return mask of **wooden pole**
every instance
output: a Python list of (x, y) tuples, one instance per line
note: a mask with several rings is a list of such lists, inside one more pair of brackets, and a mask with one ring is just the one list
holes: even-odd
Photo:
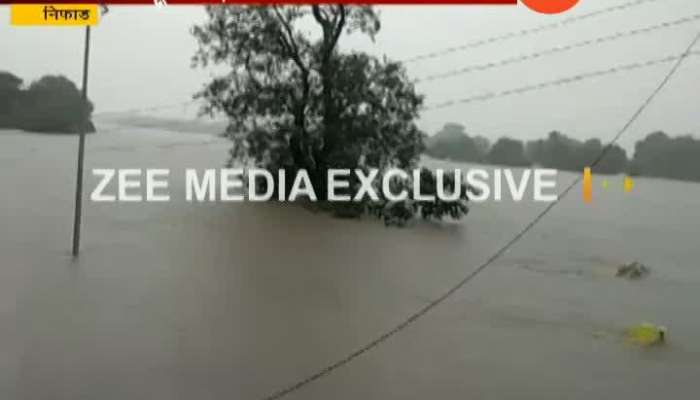
[[(84, 159), (85, 145), (85, 136), (89, 118), (84, 121), (80, 121), (79, 128), (79, 138), (76, 185), (75, 200), (74, 222), (73, 231), (73, 242), (72, 251), (73, 257), (79, 256), (80, 245), (81, 223), (82, 214), (83, 180)], [(90, 42), (90, 26), (86, 26), (85, 34), (84, 47), (82, 87), (82, 95), (83, 103), (87, 105), (88, 66)]]

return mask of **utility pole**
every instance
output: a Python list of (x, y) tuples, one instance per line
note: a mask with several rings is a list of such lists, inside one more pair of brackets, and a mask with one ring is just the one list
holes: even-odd
[[(79, 254), (82, 212), (83, 182), (84, 157), (85, 149), (85, 139), (86, 131), (89, 119), (86, 114), (86, 119), (79, 124), (79, 138), (76, 187), (73, 234), (72, 256), (76, 258)], [(88, 68), (91, 26), (87, 25), (85, 31), (83, 66), (82, 85), (82, 95), (83, 103), (87, 105), (88, 99), (87, 95), (88, 77)]]

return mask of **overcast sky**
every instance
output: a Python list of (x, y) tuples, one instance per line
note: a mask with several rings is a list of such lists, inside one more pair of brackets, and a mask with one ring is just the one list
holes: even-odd
[[(189, 29), (204, 18), (204, 10), (198, 7), (173, 6), (160, 9), (150, 6), (114, 7), (93, 32), (89, 93), (98, 113), (184, 102), (206, 81), (211, 72), (190, 68), (190, 58), (196, 48)], [(506, 135), (526, 140), (543, 136), (554, 128), (577, 138), (599, 137), (604, 140), (611, 137), (660, 81), (672, 64), (663, 65), (595, 79), (551, 89), (478, 103), (427, 111), (421, 116), (420, 126), (431, 134), (446, 122), (462, 122), (470, 134), (481, 134), (491, 138)], [(390, 6), (381, 8), (382, 28), (374, 43), (363, 37), (355, 36), (344, 39), (343, 48), (358, 49), (400, 60), (484, 38), (547, 23), (628, 1), (624, 0), (582, 0), (577, 8), (563, 15), (549, 16), (535, 14), (524, 7), (484, 6)], [(654, 33), (589, 47), (538, 60), (418, 85), (428, 105), (490, 92), (520, 87), (623, 64), (680, 54), (700, 29), (700, 20)], [(489, 62), (614, 33), (643, 27), (700, 13), (700, 3), (696, 0), (661, 0), (545, 32), (406, 65), (410, 75), (415, 78), (475, 64)], [(0, 70), (9, 70), (29, 82), (45, 74), (62, 74), (80, 82), (83, 30), (74, 28), (40, 28), (12, 27), (3, 22), (0, 26)], [(700, 134), (700, 56), (690, 58), (654, 104), (622, 141), (626, 147), (650, 131), (662, 129), (672, 134)], [(171, 115), (192, 114), (195, 110), (176, 107), (162, 112)], [(9, 7), (0, 7), (0, 20), (9, 21)]]

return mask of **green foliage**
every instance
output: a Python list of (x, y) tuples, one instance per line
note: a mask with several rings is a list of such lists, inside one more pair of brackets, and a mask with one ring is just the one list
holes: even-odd
[[(580, 171), (584, 168), (592, 165), (603, 152), (604, 147), (599, 139), (591, 139), (584, 142), (579, 141), (555, 131), (550, 133), (547, 139), (528, 142), (526, 146), (527, 157), (534, 163), (547, 168), (572, 171)], [(627, 159), (626, 152), (620, 147), (615, 145), (606, 151), (605, 155), (593, 169), (594, 172), (605, 174), (616, 174), (624, 172), (627, 166)]]
[(700, 141), (688, 136), (681, 136), (673, 138), (662, 132), (656, 132), (649, 135), (643, 140), (636, 143), (635, 150), (635, 156), (631, 164), (630, 170), (631, 174), (656, 177), (669, 178), (690, 181), (700, 181)]
[(29, 131), (69, 133), (79, 132), (81, 126), (88, 131), (94, 131), (89, 118), (93, 108), (92, 103), (83, 101), (81, 93), (73, 82), (62, 76), (45, 76), (34, 82), (32, 82), (26, 90), (21, 89), (22, 80), (9, 73), (0, 71), (0, 127), (21, 129)]
[(491, 143), (489, 139), (483, 136), (478, 135), (473, 137), (473, 140), (479, 155), (482, 159), (487, 155), (490, 150), (491, 146)]
[(524, 147), (522, 141), (503, 137), (499, 139), (493, 146), (488, 154), (487, 159), (489, 163), (502, 165), (517, 166), (529, 166), (531, 163), (525, 158)]
[[(302, 168), (308, 171), (319, 198), (326, 198), (327, 171), (332, 168), (365, 169), (410, 168), (415, 166), (423, 147), (423, 135), (414, 123), (424, 99), (416, 91), (401, 64), (362, 53), (342, 53), (337, 46), (343, 34), (358, 31), (373, 38), (380, 28), (378, 14), (369, 6), (319, 5), (299, 6), (207, 6), (207, 21), (192, 30), (200, 47), (193, 58), (193, 65), (204, 67), (212, 63), (225, 66), (227, 72), (211, 80), (197, 96), (206, 100), (205, 113), (221, 112), (228, 116), (227, 134), (233, 142), (230, 162), (272, 170), (286, 169), (289, 176)], [(313, 22), (317, 32), (302, 31), (302, 22)]]
[(17, 111), (18, 103), (21, 97), (22, 92), (21, 90), (22, 80), (9, 72), (0, 71), (0, 128), (12, 128), (15, 124), (15, 115)]
[(488, 152), (489, 144), (488, 140), (482, 137), (477, 140), (472, 138), (466, 133), (464, 125), (453, 123), (446, 123), (443, 128), (432, 137), (426, 138), (426, 154), (434, 158), (441, 159), (447, 159), (462, 162), (482, 162)]
[[(568, 137), (558, 132), (551, 132), (547, 138), (528, 142), (524, 145), (520, 140), (503, 137), (491, 146), (486, 138), (478, 136), (471, 138), (465, 132), (464, 126), (453, 123), (448, 123), (434, 137), (425, 137), (426, 149), (425, 154), (438, 159), (447, 159), (455, 161), (472, 162), (482, 162), (509, 166), (524, 167), (535, 164), (548, 168), (573, 171), (579, 171), (593, 163), (603, 151), (604, 147), (599, 139), (592, 139), (582, 142)], [(615, 145), (606, 151), (605, 155), (594, 168), (595, 172), (605, 174), (617, 174), (625, 171), (628, 163), (626, 153), (621, 147)]]
[[(457, 200), (451, 201), (442, 200), (436, 196), (434, 200), (416, 200), (410, 198), (404, 201), (391, 201), (381, 196), (379, 201), (366, 204), (368, 213), (384, 220), (386, 226), (403, 226), (415, 215), (419, 215), (426, 220), (441, 220), (447, 217), (456, 220), (461, 218), (469, 212), (468, 203), (469, 199), (466, 185), (460, 184), (459, 188), (454, 174), (445, 174), (443, 180), (444, 189), (446, 194), (450, 195), (459, 190), (460, 192)], [(437, 179), (434, 173), (425, 167), (420, 169), (420, 184), (421, 192), (428, 195), (433, 195), (437, 193)], [(411, 193), (413, 182), (412, 177), (404, 180), (397, 179), (392, 182), (392, 192), (398, 192), (404, 190)]]
[(616, 144), (606, 149), (604, 144), (597, 138), (581, 141), (569, 137), (557, 131), (550, 132), (547, 138), (527, 142), (524, 147), (521, 141), (503, 137), (490, 147), (487, 139), (480, 137), (471, 138), (465, 132), (464, 126), (454, 123), (447, 123), (435, 136), (423, 138), (426, 145), (425, 153), (431, 157), (455, 161), (482, 162), (501, 165), (525, 167), (534, 164), (547, 168), (578, 172), (598, 161), (592, 171), (601, 174), (615, 174), (626, 173), (637, 175), (693, 181), (700, 181), (700, 141), (690, 136), (681, 136), (673, 138), (662, 132), (651, 133), (644, 139), (636, 143), (634, 159), (628, 161), (626, 151)]

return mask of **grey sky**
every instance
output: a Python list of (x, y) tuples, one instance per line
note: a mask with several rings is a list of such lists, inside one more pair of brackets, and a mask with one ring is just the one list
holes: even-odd
[[(161, 9), (149, 7), (114, 7), (94, 31), (91, 59), (90, 96), (99, 112), (164, 105), (186, 101), (206, 80), (211, 72), (191, 69), (189, 60), (196, 46), (188, 28), (204, 18), (203, 8), (174, 6)], [(471, 134), (482, 134), (491, 138), (507, 135), (526, 140), (543, 136), (554, 128), (579, 138), (596, 137), (609, 138), (658, 83), (671, 65), (663, 65), (527, 94), (424, 112), (420, 121), (421, 127), (432, 134), (444, 123), (450, 121), (463, 123)], [(403, 59), (482, 38), (522, 29), (626, 1), (622, 0), (583, 0), (574, 11), (558, 16), (546, 16), (533, 13), (524, 7), (450, 6), (382, 6), (382, 29), (375, 42), (360, 36), (348, 37), (342, 47), (362, 50), (396, 59)], [(659, 32), (578, 50), (540, 60), (418, 85), (428, 105), (454, 99), (523, 86), (594, 70), (681, 53), (700, 28), (700, 22), (693, 22)], [(591, 19), (559, 29), (407, 65), (410, 76), (418, 77), (479, 63), (488, 62), (617, 32), (629, 30), (700, 13), (700, 3), (696, 0), (662, 0), (657, 2)], [(83, 32), (74, 28), (17, 28), (3, 22), (0, 26), (0, 70), (9, 70), (29, 82), (44, 74), (63, 74), (79, 83)], [(700, 118), (697, 110), (700, 103), (700, 57), (691, 57), (674, 80), (622, 142), (626, 147), (650, 131), (663, 129), (672, 134), (700, 133)], [(163, 111), (167, 115), (192, 115), (195, 110), (179, 107)], [(9, 21), (9, 7), (0, 7), (0, 20)]]

